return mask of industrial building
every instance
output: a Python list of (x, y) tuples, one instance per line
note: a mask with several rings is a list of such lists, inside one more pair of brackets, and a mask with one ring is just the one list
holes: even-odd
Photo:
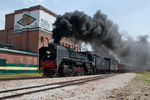
[[(6, 20), (5, 24), (5, 28), (4, 30), (0, 30), (0, 74), (7, 73), (12, 73), (31, 72), (38, 72), (38, 50), (43, 46), (48, 46), (48, 44), (52, 38), (53, 23), (55, 22), (57, 15), (57, 14), (47, 9), (40, 5), (36, 6), (35, 6), (28, 8), (17, 10), (14, 11), (14, 13), (6, 14), (5, 19)], [(80, 45), (76, 44), (73, 44), (72, 42), (65, 40), (61, 40), (60, 44), (72, 48), (76, 51), (80, 51)]]

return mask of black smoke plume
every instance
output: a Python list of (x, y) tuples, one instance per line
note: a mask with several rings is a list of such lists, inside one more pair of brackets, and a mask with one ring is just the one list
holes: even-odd
[[(68, 38), (72, 38), (78, 41), (82, 41), (86, 43), (90, 43), (92, 47), (97, 54), (101, 54), (100, 52), (101, 50), (100, 49), (101, 47), (105, 47), (105, 51), (107, 47), (108, 52), (109, 50), (111, 51), (121, 59), (125, 61), (125, 62), (136, 66), (135, 69), (138, 69), (138, 65), (137, 62), (141, 62), (140, 66), (145, 66), (145, 63), (147, 64), (147, 60), (150, 58), (149, 55), (150, 54), (149, 51), (141, 49), (143, 45), (146, 49), (149, 49), (149, 42), (147, 45), (146, 37), (140, 37), (140, 39), (139, 41), (127, 40), (123, 40), (121, 35), (118, 30), (118, 26), (108, 19), (106, 15), (101, 13), (100, 9), (99, 11), (96, 12), (93, 17), (88, 16), (88, 15), (83, 12), (76, 11), (67, 13), (61, 16), (58, 16), (54, 24), (55, 28), (53, 30), (53, 35), (54, 41), (55, 43), (59, 43), (60, 40), (65, 37)], [(145, 56), (146, 55), (148, 55), (148, 57), (146, 56), (147, 58), (144, 58)], [(143, 61), (143, 57), (144, 59), (144, 61)], [(144, 64), (142, 63), (143, 62), (144, 62)]]
[[(97, 41), (100, 43), (98, 44), (103, 44), (109, 48), (111, 49), (115, 49), (121, 41), (121, 36), (118, 32), (117, 26), (113, 24), (110, 20), (108, 20), (106, 15), (103, 14), (99, 11), (95, 14), (93, 18), (83, 13), (83, 12), (76, 11), (72, 13), (66, 13), (62, 16), (58, 16), (56, 22), (54, 23), (55, 27), (53, 31), (53, 34), (54, 42), (57, 43), (64, 37), (68, 37), (72, 38), (72, 37), (78, 40), (91, 43), (92, 42)], [(119, 42), (116, 42), (117, 41)]]

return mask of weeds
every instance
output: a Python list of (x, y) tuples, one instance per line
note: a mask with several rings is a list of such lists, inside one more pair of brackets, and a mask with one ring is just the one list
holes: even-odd
[(93, 87), (92, 90), (93, 91), (96, 89)]

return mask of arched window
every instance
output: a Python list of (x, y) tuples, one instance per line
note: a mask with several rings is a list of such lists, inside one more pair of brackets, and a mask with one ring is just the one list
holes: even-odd
[(64, 43), (62, 42), (63, 47), (64, 45)]
[(76, 47), (74, 47), (75, 52), (76, 51)]
[(65, 46), (67, 47), (68, 46), (66, 42)]
[(41, 40), (40, 38), (42, 46), (44, 46), (44, 38), (45, 37), (41, 36)]

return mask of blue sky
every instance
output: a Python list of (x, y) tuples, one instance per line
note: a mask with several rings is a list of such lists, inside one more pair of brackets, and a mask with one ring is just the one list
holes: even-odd
[(32, 6), (39, 5), (39, 4), (60, 15), (65, 13), (66, 12), (70, 12), (76, 10), (83, 11), (87, 14), (91, 16), (98, 10), (100, 9), (103, 13), (107, 15), (109, 19), (110, 19), (119, 26), (119, 31), (126, 35), (133, 36), (131, 37), (136, 37), (140, 35), (148, 35), (150, 38), (150, 0), (0, 0), (0, 29), (2, 29), (4, 28), (5, 16), (6, 13), (11, 13), (15, 10), (21, 9), (23, 8), (27, 8)]

